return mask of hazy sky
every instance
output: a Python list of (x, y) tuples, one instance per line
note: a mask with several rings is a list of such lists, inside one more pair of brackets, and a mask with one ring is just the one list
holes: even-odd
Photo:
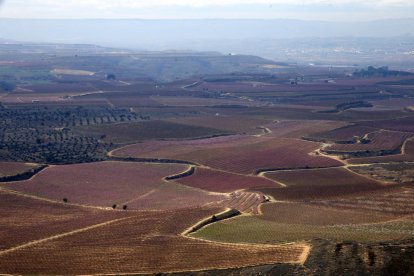
[(4, 0), (0, 0), (0, 18), (141, 18), (145, 19), (180, 18), (289, 18), (311, 20), (338, 20), (342, 21), (353, 20), (368, 20), (390, 18), (414, 18), (414, 0)]

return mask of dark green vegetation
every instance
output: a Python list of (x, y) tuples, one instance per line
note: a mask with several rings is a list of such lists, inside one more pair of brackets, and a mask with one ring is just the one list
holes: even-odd
[(336, 105), (336, 108), (332, 110), (324, 110), (319, 112), (324, 113), (336, 113), (347, 110), (348, 109), (354, 108), (358, 108), (369, 107), (367, 108), (373, 107), (373, 105), (367, 102), (361, 101), (357, 101), (355, 102), (343, 103)]
[(387, 77), (406, 76), (411, 74), (407, 72), (393, 70), (389, 70), (387, 66), (376, 68), (372, 66), (370, 66), (366, 69), (362, 69), (355, 72), (353, 74), (354, 77)]
[(87, 162), (99, 160), (105, 158), (106, 152), (114, 146), (99, 139), (101, 138), (90, 135), (78, 135), (72, 129), (77, 126), (100, 124), (112, 122), (132, 121), (141, 120), (138, 116), (125, 110), (114, 109), (107, 107), (90, 107), (86, 108), (81, 106), (77, 107), (67, 106), (34, 106), (0, 106), (0, 155), (2, 160), (47, 163), (66, 163)]

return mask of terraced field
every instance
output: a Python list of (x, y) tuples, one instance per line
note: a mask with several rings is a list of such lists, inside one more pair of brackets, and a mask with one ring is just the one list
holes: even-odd
[(240, 191), (236, 191), (230, 194), (230, 198), (224, 202), (224, 205), (230, 208), (235, 209), (243, 213), (258, 215), (260, 212), (260, 205), (266, 201), (266, 198), (264, 194), (259, 192), (250, 192)]

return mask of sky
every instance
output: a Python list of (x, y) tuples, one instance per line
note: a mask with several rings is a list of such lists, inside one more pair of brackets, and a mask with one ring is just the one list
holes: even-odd
[(151, 19), (179, 19), (234, 18), (275, 19), (292, 19), (338, 21), (345, 21), (354, 20), (365, 21), (381, 19), (404, 18), (414, 18), (414, 0), (0, 0), (0, 18), (54, 18), (67, 19), (90, 18)]

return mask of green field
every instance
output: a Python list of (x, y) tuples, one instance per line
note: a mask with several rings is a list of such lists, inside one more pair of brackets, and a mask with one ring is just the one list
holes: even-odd
[(30, 68), (14, 66), (0, 66), (0, 81), (5, 80), (15, 82), (22, 82), (28, 84), (37, 84), (46, 83), (50, 82), (53, 76), (51, 75), (49, 70), (45, 69), (28, 67)]
[(262, 220), (258, 217), (247, 216), (243, 216), (212, 224), (190, 235), (199, 238), (223, 242), (240, 243), (272, 243), (287, 242), (304, 241), (321, 238), (328, 239), (336, 241), (351, 240), (362, 242), (384, 241), (414, 237), (414, 233), (413, 229), (414, 225), (414, 221), (387, 223), (356, 225), (336, 226), (324, 226), (297, 224), (288, 224)]

